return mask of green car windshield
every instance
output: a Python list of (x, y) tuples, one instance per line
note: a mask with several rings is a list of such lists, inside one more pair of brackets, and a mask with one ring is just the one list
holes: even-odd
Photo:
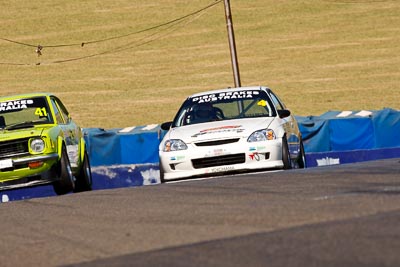
[(213, 121), (251, 118), (262, 117), (271, 117), (276, 116), (276, 111), (268, 94), (263, 91), (244, 90), (242, 91), (222, 92), (218, 93), (201, 95), (189, 98), (184, 102), (173, 122), (173, 127), (188, 125)]
[(0, 129), (4, 129), (11, 130), (15, 129), (28, 128), (38, 124), (46, 124), (53, 123), (53, 119), (45, 97), (34, 97), (31, 98), (12, 100), (0, 102)]

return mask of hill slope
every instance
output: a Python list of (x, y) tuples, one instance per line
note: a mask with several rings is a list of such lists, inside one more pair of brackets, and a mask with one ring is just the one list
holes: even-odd
[[(223, 1), (201, 12), (196, 12), (216, 2), (212, 0), (172, 0), (136, 1), (122, 0), (114, 2), (96, 0), (80, 1), (21, 0), (10, 2), (0, 10), (0, 91), (1, 95), (39, 91), (52, 91), (62, 99), (76, 120), (84, 127), (115, 128), (161, 122), (171, 119), (187, 95), (204, 90), (233, 86), (233, 81), (224, 12)], [(346, 110), (379, 109), (386, 107), (400, 109), (400, 45), (400, 1), (337, 0), (313, 1), (231, 0), (242, 85), (265, 85), (274, 89), (283, 99), (291, 110), (298, 115), (318, 115), (329, 110)], [(35, 51), (37, 44), (43, 46), (40, 57)]]

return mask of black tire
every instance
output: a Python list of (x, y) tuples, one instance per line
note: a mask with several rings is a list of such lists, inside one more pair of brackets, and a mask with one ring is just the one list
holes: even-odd
[(288, 144), (286, 136), (285, 135), (282, 139), (282, 156), (283, 166), (284, 164), (283, 169), (290, 169), (292, 168), (292, 164), (290, 156)]
[(76, 178), (75, 187), (74, 192), (79, 192), (88, 191), (92, 190), (92, 177), (90, 164), (89, 157), (86, 151), (85, 151), (82, 165)]
[(53, 187), (57, 195), (61, 195), (66, 194), (74, 190), (75, 184), (75, 183), (71, 168), (70, 163), (66, 149), (63, 147), (60, 161), (58, 162), (57, 171), (58, 180), (53, 183)]
[(162, 168), (161, 161), (159, 161), (159, 167), (160, 179), (160, 183), (165, 183), (164, 174), (164, 170)]
[(299, 167), (300, 168), (306, 168), (306, 160), (304, 147), (303, 142), (304, 141), (300, 140), (300, 149), (299, 154), (297, 159), (297, 163)]

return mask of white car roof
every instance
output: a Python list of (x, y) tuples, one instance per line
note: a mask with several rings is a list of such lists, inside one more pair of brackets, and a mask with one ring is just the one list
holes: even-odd
[(240, 91), (253, 90), (251, 91), (258, 90), (256, 91), (262, 90), (266, 90), (270, 89), (268, 87), (260, 86), (249, 86), (247, 87), (243, 87), (229, 88), (206, 91), (194, 94), (188, 97), (188, 98), (192, 98), (203, 95), (219, 93), (225, 92)]

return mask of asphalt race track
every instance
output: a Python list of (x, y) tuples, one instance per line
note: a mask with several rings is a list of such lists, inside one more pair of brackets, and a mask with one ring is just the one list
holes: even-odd
[(100, 190), (57, 197), (40, 198), (0, 204), (1, 231), (0, 254), (0, 266), (320, 266), (400, 266), (400, 159), (386, 160), (308, 169), (231, 176), (158, 185), (108, 190)]

